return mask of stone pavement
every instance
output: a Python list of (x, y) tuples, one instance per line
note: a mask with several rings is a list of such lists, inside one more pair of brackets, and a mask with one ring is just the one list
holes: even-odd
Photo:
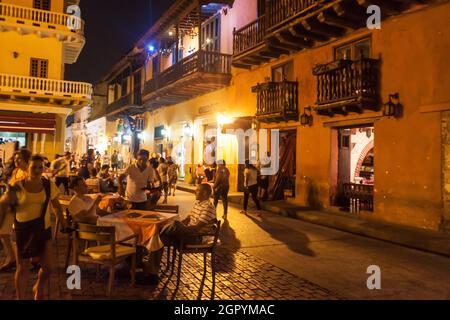
[[(217, 256), (217, 263), (215, 299), (220, 300), (272, 300), (282, 299), (295, 300), (340, 299), (341, 297), (328, 290), (279, 268), (261, 259), (255, 257), (241, 250), (230, 250), (224, 247), (220, 247)], [(128, 274), (117, 274), (113, 299), (129, 300), (133, 299), (182, 300), (211, 299), (211, 286), (210, 257), (208, 256), (208, 269), (207, 276), (202, 283), (203, 271), (203, 258), (201, 254), (183, 256), (183, 262), (182, 273), (178, 290), (176, 288), (177, 265), (172, 276), (169, 272), (161, 277), (161, 281), (158, 287), (136, 285), (135, 287), (130, 287)], [(59, 272), (51, 277), (50, 300), (89, 300), (106, 299), (107, 270), (102, 271), (100, 281), (96, 281), (95, 272), (95, 267), (81, 264), (81, 290), (68, 290), (66, 284), (66, 275), (63, 269), (66, 241), (60, 238), (58, 242), (59, 256)], [(13, 273), (0, 274), (0, 299), (5, 300), (14, 299), (14, 292)], [(36, 278), (36, 271), (32, 275), (33, 284)], [(165, 260), (164, 256), (162, 270), (165, 270)], [(32, 298), (30, 281), (29, 298)]]

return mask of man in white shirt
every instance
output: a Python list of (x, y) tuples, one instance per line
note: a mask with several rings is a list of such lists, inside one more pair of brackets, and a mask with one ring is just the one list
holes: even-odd
[(86, 195), (88, 191), (88, 187), (85, 181), (82, 177), (75, 177), (71, 183), (71, 187), (76, 193), (74, 197), (70, 201), (68, 209), (72, 217), (75, 222), (91, 224), (96, 225), (98, 217), (104, 216), (108, 214), (108, 212), (101, 210), (98, 206), (102, 199), (100, 195), (94, 199)]
[(159, 165), (157, 169), (158, 172), (161, 180), (162, 186), (164, 193), (164, 199), (163, 204), (167, 204), (168, 190), (169, 180), (168, 171), (169, 167), (164, 158), (160, 158), (159, 161)]
[[(210, 185), (206, 183), (199, 184), (196, 190), (196, 201), (192, 209), (187, 218), (182, 221), (175, 221), (165, 226), (160, 233), (160, 240), (166, 245), (172, 244), (178, 241), (178, 239), (182, 238), (186, 244), (193, 243), (191, 244), (201, 243), (203, 239), (198, 237), (192, 236), (211, 226), (216, 221), (216, 210), (210, 199), (212, 193), (212, 189)], [(164, 248), (158, 251), (150, 253), (150, 265), (148, 266), (148, 270), (152, 284), (157, 284), (159, 280), (158, 273)]]
[[(149, 189), (150, 185), (154, 180), (155, 176), (154, 169), (148, 164), (149, 156), (149, 152), (146, 150), (140, 150), (137, 156), (136, 162), (125, 169), (124, 173), (119, 176), (119, 194), (125, 195), (125, 199), (132, 203), (132, 209), (137, 210), (146, 210), (147, 200), (147, 195), (145, 191)], [(124, 193), (123, 180), (126, 176), (127, 180), (126, 191)]]
[(106, 149), (102, 158), (102, 165), (108, 165), (109, 167), (110, 163), (110, 155), (109, 157), (108, 153)]

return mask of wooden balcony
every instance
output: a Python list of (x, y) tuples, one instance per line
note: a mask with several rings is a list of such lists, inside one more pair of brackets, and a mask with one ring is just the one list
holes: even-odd
[(76, 62), (80, 53), (83, 48), (85, 43), (84, 30), (84, 21), (75, 16), (62, 13), (25, 7), (3, 3), (0, 3), (0, 32), (15, 31), (22, 35), (34, 34), (39, 37), (44, 38), (54, 37), (63, 43), (64, 57), (64, 63), (71, 64)]
[(145, 111), (141, 105), (140, 97), (140, 93), (138, 94), (132, 94), (130, 93), (107, 105), (106, 113), (109, 121), (115, 120), (125, 115), (133, 116), (145, 112)]
[(202, 51), (197, 52), (183, 59), (156, 76), (145, 84), (143, 96), (143, 104), (148, 108), (152, 109), (161, 106), (166, 106), (176, 104), (193, 98), (200, 95), (220, 89), (229, 85), (231, 80), (231, 55), (214, 52)]
[(91, 103), (92, 95), (92, 85), (87, 83), (58, 80), (23, 76), (6, 74), (0, 74), (0, 102), (23, 103), (40, 105), (44, 104), (65, 107), (78, 108), (87, 106)]
[(258, 121), (267, 122), (272, 122), (287, 121), (291, 120), (298, 121), (299, 114), (298, 113), (298, 82), (284, 81), (282, 82), (271, 82), (260, 84), (252, 88), (252, 92), (257, 93), (257, 110), (256, 117)]
[(275, 58), (318, 46), (331, 40), (342, 37), (349, 33), (366, 26), (367, 17), (366, 8), (373, 4), (380, 6), (383, 19), (391, 15), (397, 14), (407, 9), (413, 1), (407, 0), (271, 0), (266, 2), (266, 12), (263, 16), (246, 26), (234, 32), (234, 43), (233, 66), (247, 69)]
[(326, 64), (318, 65), (313, 69), (313, 73), (317, 78), (317, 100), (315, 110), (318, 114), (332, 116), (336, 114), (346, 115), (351, 112), (362, 113), (366, 110), (376, 111), (380, 109), (379, 89), (380, 73), (379, 64), (379, 60), (364, 58), (356, 61), (348, 60), (339, 60)]

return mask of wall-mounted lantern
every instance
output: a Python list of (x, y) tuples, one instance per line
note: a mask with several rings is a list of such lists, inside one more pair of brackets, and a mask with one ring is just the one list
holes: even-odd
[(398, 117), (400, 113), (400, 110), (401, 106), (399, 102), (399, 93), (395, 93), (393, 94), (389, 94), (389, 100), (388, 102), (384, 104), (383, 113), (384, 116), (391, 117)]
[(300, 122), (302, 126), (312, 126), (313, 122), (312, 109), (309, 105), (309, 107), (305, 107), (304, 110), (303, 114), (301, 114), (300, 118)]

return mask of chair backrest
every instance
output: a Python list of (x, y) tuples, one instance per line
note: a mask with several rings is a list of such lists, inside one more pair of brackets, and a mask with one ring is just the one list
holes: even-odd
[(95, 241), (103, 243), (110, 243), (115, 241), (115, 226), (100, 226), (92, 225), (88, 224), (78, 223), (76, 227), (76, 238), (79, 240)]
[(100, 180), (98, 179), (89, 179), (85, 181), (88, 187), (88, 192), (91, 193), (99, 193), (100, 191)]
[(153, 210), (157, 212), (170, 213), (174, 214), (178, 214), (179, 212), (179, 206), (177, 205), (156, 205)]

